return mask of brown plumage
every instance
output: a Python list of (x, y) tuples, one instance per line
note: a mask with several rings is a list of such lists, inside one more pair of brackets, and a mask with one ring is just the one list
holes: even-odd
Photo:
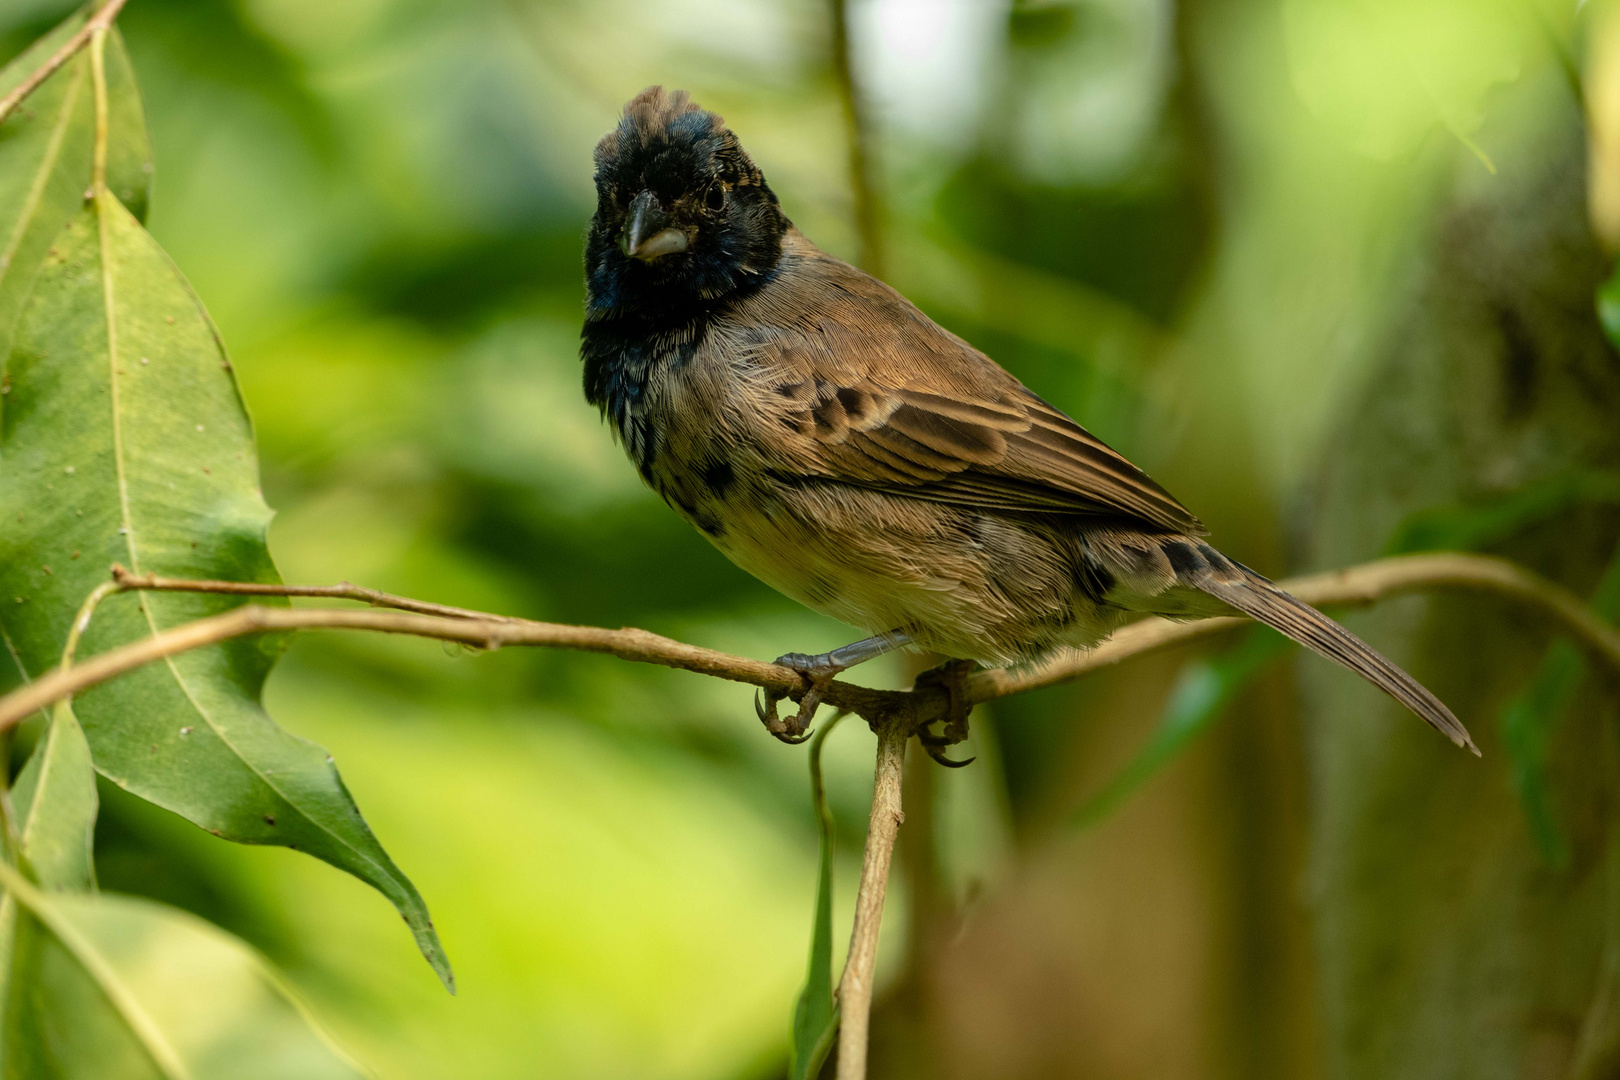
[(737, 564), (796, 600), (881, 637), (847, 652), (794, 660), (818, 678), (898, 643), (992, 664), (1024, 663), (1061, 644), (1089, 648), (1138, 611), (1184, 618), (1245, 613), (1369, 679), (1460, 745), (1474, 747), (1463, 726), (1430, 692), (1347, 630), (1206, 544), (1199, 520), (1153, 480), (967, 343), (937, 325), (889, 286), (818, 249), (787, 221), (760, 173), (719, 118), (695, 108), (685, 96), (653, 88), (636, 98), (597, 152), (599, 205), (586, 251), (590, 299), (583, 346), (587, 395), (602, 408), (646, 481)]

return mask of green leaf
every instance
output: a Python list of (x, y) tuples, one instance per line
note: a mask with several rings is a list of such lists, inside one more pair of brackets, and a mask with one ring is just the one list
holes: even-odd
[[(8, 352), (16, 320), (51, 241), (83, 203), (91, 175), (94, 116), (88, 57), (82, 52), (36, 89), (0, 127), (0, 359)], [(16, 87), (82, 25), (84, 17), (78, 14), (63, 23), (0, 71), (0, 96)]]
[[(1571, 641), (1561, 638), (1553, 642), (1531, 682), (1505, 708), (1499, 725), (1513, 780), (1533, 841), (1550, 866), (1561, 870), (1570, 867), (1570, 849), (1554, 811), (1547, 770), (1551, 742), (1587, 672), (1585, 657)], [(1620, 621), (1620, 547), (1616, 549), (1594, 595), (1591, 606), (1598, 615), (1611, 622)]]
[(354, 1080), (365, 1073), (320, 1032), (305, 1009), (263, 959), (243, 943), (200, 919), (160, 904), (122, 897), (42, 893), (10, 868), (0, 864), (0, 881), (22, 906), (13, 976), (4, 1016), (3, 1075), (7, 1080), (137, 1080)]
[[(88, 50), (83, 50), (43, 83), (0, 126), (0, 387), (4, 387), (4, 359), (10, 350), (15, 324), (50, 244), (81, 206), (91, 185), (95, 121)], [(109, 31), (105, 51), (109, 114), (107, 185), (143, 221), (153, 172), (152, 154), (140, 93), (121, 37), (115, 28)], [(86, 13), (80, 12), (64, 21), (0, 71), (0, 96), (15, 88), (82, 27)]]
[(1578, 649), (1569, 640), (1555, 640), (1530, 684), (1507, 705), (1501, 717), (1500, 730), (1513, 781), (1532, 838), (1545, 860), (1556, 869), (1568, 868), (1570, 849), (1553, 811), (1546, 770), (1550, 742), (1586, 673), (1584, 661)]
[[(15, 814), (22, 866), (35, 882), (52, 891), (82, 891), (94, 889), (93, 836), (99, 801), (89, 747), (68, 701), (57, 703), (49, 726), (18, 778), (10, 794)], [(0, 898), (0, 1000), (4, 1000), (11, 977), (17, 919), (15, 899), (9, 893)]]
[(49, 728), (19, 775), (12, 793), (23, 855), (32, 879), (48, 890), (86, 890), (94, 888), (93, 836), (99, 803), (89, 745), (68, 701), (56, 704)]
[(1596, 305), (1599, 318), (1609, 342), (1615, 349), (1620, 350), (1620, 262), (1616, 263), (1615, 269), (1596, 293)]
[(1197, 661), (1185, 667), (1171, 693), (1157, 728), (1147, 745), (1099, 792), (1080, 806), (1070, 817), (1071, 827), (1087, 828), (1112, 812), (1224, 712), (1235, 696), (1273, 659), (1285, 650), (1288, 640), (1266, 627), (1252, 627), (1242, 643), (1217, 656)]
[(138, 221), (144, 222), (147, 214), (154, 163), (141, 94), (121, 35), (115, 26), (108, 31), (104, 53), (104, 66), (108, 97), (108, 122), (109, 132), (105, 184)]
[(832, 943), (832, 868), (834, 837), (834, 824), (825, 794), (820, 754), (825, 740), (845, 714), (840, 714), (823, 727), (812, 742), (809, 753), (812, 801), (817, 817), (820, 840), (820, 856), (816, 904), (806, 982), (796, 1003), (793, 1020), (790, 1065), (790, 1080), (814, 1080), (832, 1047), (839, 1020), (839, 1011), (833, 996), (831, 965)]
[[(252, 431), (218, 336), (200, 303), (165, 254), (111, 194), (102, 190), (55, 241), (21, 319), (9, 364), (11, 391), (0, 425), (0, 621), (26, 672), (36, 675), (56, 662), (79, 604), (116, 562), (159, 575), (265, 582), (278, 580), (264, 541), (270, 513), (260, 493)], [(453, 985), (449, 967), (420, 896), (375, 840), (324, 750), (275, 726), (259, 704), (263, 683), (282, 646), (278, 639), (255, 637), (175, 656), (81, 695), (74, 704), (99, 770), (113, 782), (223, 837), (244, 843), (285, 845), (310, 853), (370, 883), (395, 903), (446, 987)], [(234, 605), (228, 596), (138, 592), (105, 601), (85, 635), (80, 655), (99, 652)]]
[(1430, 508), (1411, 515), (1397, 528), (1384, 549), (1390, 555), (1431, 550), (1476, 550), (1507, 539), (1529, 526), (1555, 518), (1576, 506), (1598, 504), (1620, 504), (1620, 473), (1589, 469), (1578, 469), (1527, 484), (1503, 495), (1468, 503)]

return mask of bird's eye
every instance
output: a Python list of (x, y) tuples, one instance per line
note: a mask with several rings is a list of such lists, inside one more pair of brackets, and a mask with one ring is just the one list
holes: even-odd
[(712, 211), (718, 211), (723, 208), (726, 196), (724, 185), (718, 182), (710, 186), (705, 195), (705, 206)]

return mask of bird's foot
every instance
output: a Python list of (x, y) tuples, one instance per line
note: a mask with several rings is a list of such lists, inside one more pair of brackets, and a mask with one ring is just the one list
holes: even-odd
[(816, 654), (788, 653), (777, 658), (774, 662), (797, 672), (805, 684), (797, 713), (785, 719), (779, 717), (777, 710), (778, 703), (791, 695), (785, 691), (756, 692), (755, 705), (757, 715), (770, 734), (781, 741), (791, 744), (802, 743), (811, 736), (810, 726), (827, 686), (850, 665), (838, 663), (831, 653)]
[(948, 699), (948, 712), (942, 734), (936, 735), (929, 730), (936, 721), (931, 721), (916, 732), (919, 742), (932, 759), (944, 766), (954, 768), (964, 767), (976, 759), (953, 760), (945, 756), (945, 748), (964, 741), (969, 735), (968, 717), (972, 707), (967, 701), (965, 681), (977, 664), (970, 660), (952, 660), (920, 674), (914, 682), (914, 690), (928, 686), (938, 686), (944, 690)]

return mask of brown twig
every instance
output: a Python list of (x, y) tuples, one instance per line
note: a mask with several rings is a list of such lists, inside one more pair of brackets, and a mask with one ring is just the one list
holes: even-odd
[(869, 1025), (877, 947), (889, 873), (899, 824), (905, 819), (902, 807), (902, 770), (906, 744), (912, 731), (903, 718), (895, 717), (877, 726), (878, 742), (872, 805), (849, 951), (837, 991), (840, 1016), (836, 1080), (864, 1080), (866, 1073)]
[(339, 599), (359, 601), (370, 605), (444, 617), (470, 619), (487, 622), (526, 622), (519, 618), (448, 606), (387, 593), (345, 582), (330, 586), (291, 586), (279, 584), (166, 578), (150, 574), (136, 574), (119, 565), (113, 565), (112, 570), (113, 581), (126, 590), (201, 592), (233, 595)]
[[(777, 665), (691, 645), (635, 628), (611, 629), (539, 622), (436, 605), (353, 586), (305, 587), (144, 577), (122, 572), (120, 588), (254, 595), (336, 597), (399, 608), (398, 612), (265, 608), (254, 605), (172, 629), (92, 658), (66, 672), (53, 672), (0, 698), (0, 730), (6, 730), (35, 709), (160, 658), (246, 634), (295, 629), (354, 629), (421, 636), (493, 649), (506, 645), (557, 648), (613, 654), (623, 659), (684, 669), (801, 697), (806, 686), (798, 672)], [(1426, 588), (1456, 587), (1495, 592), (1527, 603), (1555, 619), (1586, 649), (1620, 675), (1620, 631), (1603, 622), (1572, 592), (1507, 560), (1487, 556), (1449, 553), (1397, 557), (1280, 583), (1300, 598), (1321, 605), (1366, 605), (1387, 597)], [(1126, 659), (1245, 624), (1247, 620), (1226, 617), (1185, 624), (1151, 617), (1122, 628), (1108, 641), (1087, 653), (1065, 653), (1027, 670), (981, 672), (968, 681), (968, 699), (975, 704), (1065, 682)], [(894, 715), (904, 715), (914, 727), (944, 716), (948, 704), (943, 690), (885, 691), (835, 680), (826, 686), (821, 699), (830, 706), (857, 713), (875, 727)]]
[[(1366, 606), (1390, 597), (1426, 589), (1458, 588), (1499, 593), (1539, 609), (1561, 624), (1584, 648), (1620, 675), (1620, 631), (1599, 618), (1587, 603), (1567, 589), (1511, 561), (1493, 556), (1458, 553), (1440, 553), (1391, 557), (1335, 571), (1286, 580), (1279, 585), (1302, 600), (1318, 606)], [(1045, 663), (1024, 670), (982, 672), (969, 679), (968, 698), (977, 703), (1058, 684), (1140, 654), (1186, 642), (1248, 623), (1245, 618), (1211, 618), (1190, 623), (1151, 618), (1126, 626), (1092, 651), (1061, 653)]]
[(81, 28), (50, 57), (10, 93), (0, 100), (0, 124), (20, 105), (20, 103), (85, 46), (98, 31), (104, 32), (111, 24), (127, 0), (109, 0), (92, 15)]
[(885, 258), (879, 201), (874, 176), (872, 142), (861, 93), (854, 75), (848, 13), (848, 0), (830, 0), (831, 30), (831, 58), (847, 131), (849, 173), (856, 230), (860, 248), (858, 264), (873, 276), (883, 277)]
[[(153, 661), (249, 634), (304, 629), (349, 629), (418, 636), (492, 649), (508, 646), (546, 647), (611, 654), (625, 659), (676, 667), (790, 694), (803, 694), (803, 678), (793, 669), (695, 646), (633, 628), (616, 630), (502, 618), (443, 617), (404, 611), (270, 608), (249, 604), (219, 615), (187, 623), (96, 656), (65, 671), (58, 669), (0, 698), (0, 731), (12, 726), (36, 709)], [(908, 692), (875, 690), (843, 683), (838, 691), (823, 695), (825, 702), (870, 717), (906, 710)]]

